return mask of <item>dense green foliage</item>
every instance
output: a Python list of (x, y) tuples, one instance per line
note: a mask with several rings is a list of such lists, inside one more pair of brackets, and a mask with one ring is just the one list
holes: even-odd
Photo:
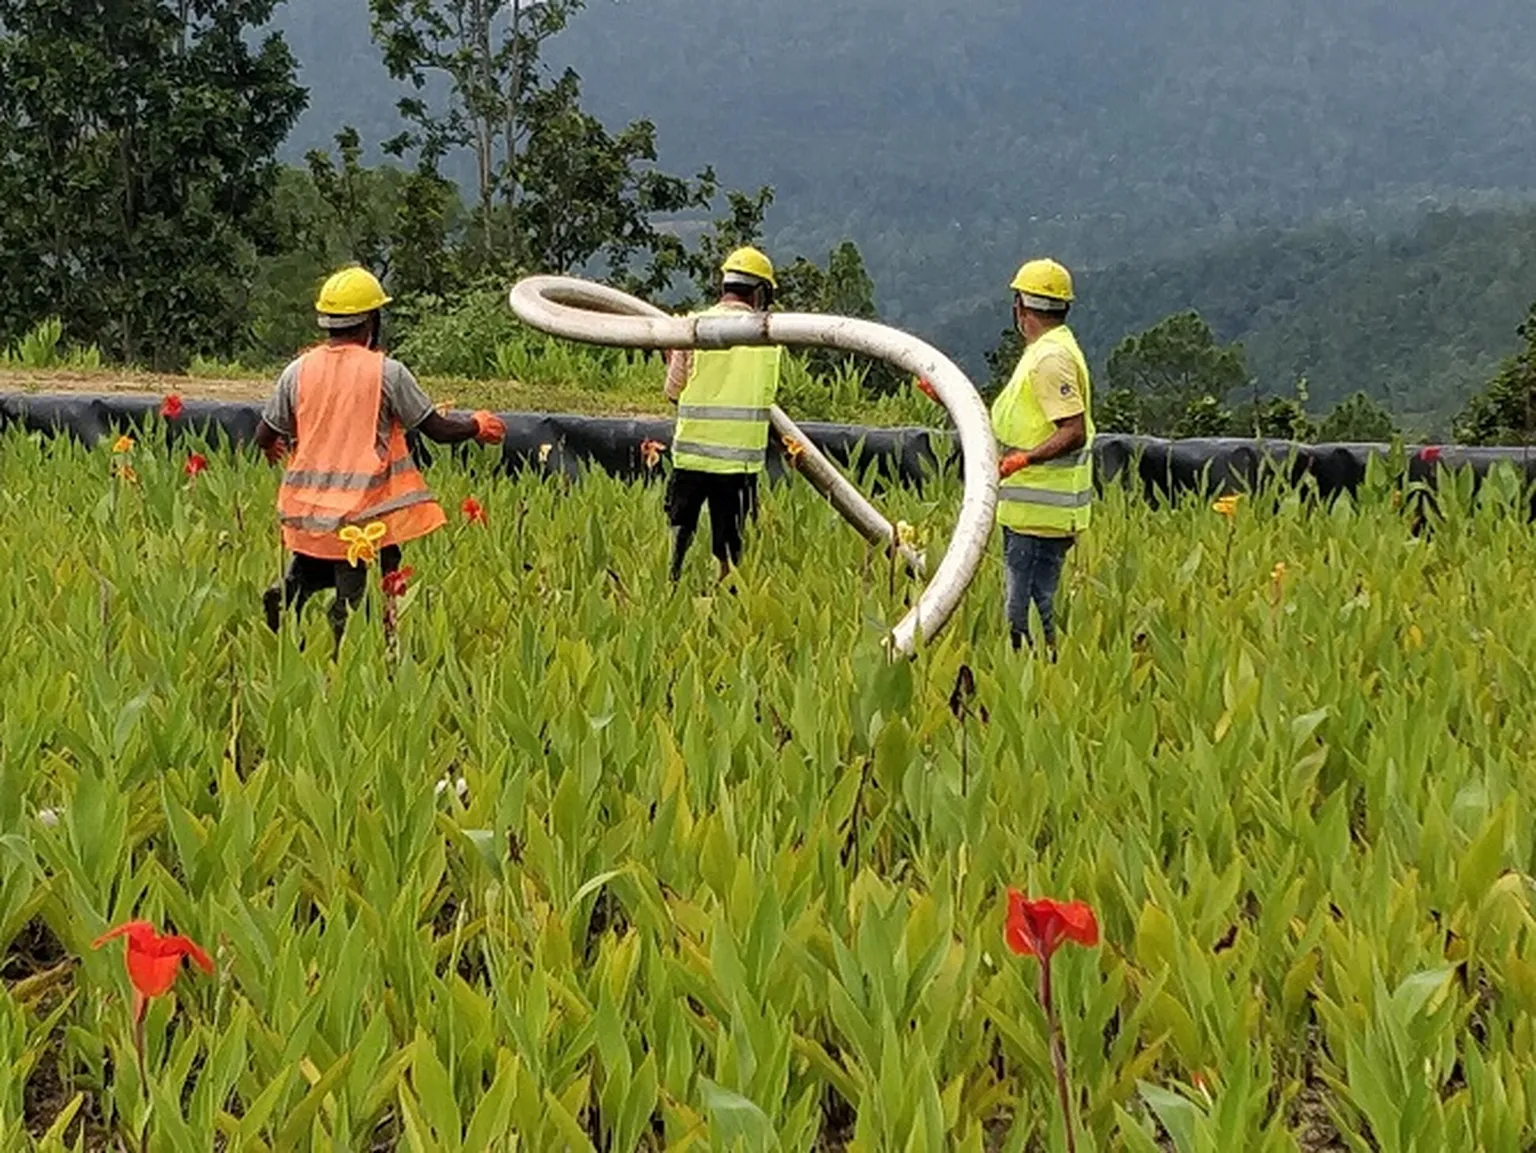
[(1242, 346), (1219, 347), (1208, 325), (1194, 312), (1173, 316), (1141, 334), (1125, 338), (1109, 357), (1103, 386), (1111, 393), (1126, 393), (1134, 407), (1134, 428), (1125, 431), (1149, 431), (1158, 435), (1179, 436), (1194, 435), (1191, 425), (1202, 401), (1223, 400), (1244, 387), (1249, 379)]
[(248, 270), (255, 253), (273, 248), (269, 195), (275, 175), (274, 158), (304, 103), (304, 92), (293, 82), (293, 59), (279, 36), (251, 45), (246, 34), (269, 17), (275, 0), (94, 0), (65, 6), (51, 0), (0, 0), (0, 279), (0, 346), (16, 341), (47, 317), (58, 316), (74, 341), (97, 343), (111, 358), (163, 367), (184, 364), (191, 354), (225, 349), (246, 324)]
[(1456, 421), (1456, 439), (1465, 443), (1481, 445), (1498, 445), (1531, 444), (1536, 438), (1536, 305), (1518, 331), (1525, 345), (1518, 355), (1507, 360), (1486, 388), (1471, 399)]
[[(1098, 431), (1167, 437), (1255, 437), (1296, 441), (1379, 442), (1392, 441), (1399, 433), (1391, 414), (1361, 392), (1345, 398), (1318, 420), (1309, 411), (1310, 396), (1305, 381), (1298, 382), (1293, 396), (1265, 395), (1248, 369), (1242, 345), (1220, 346), (1208, 324), (1195, 312), (1172, 315), (1145, 331), (1127, 336), (1112, 350), (1107, 367), (1096, 379), (1093, 410)], [(1007, 331), (986, 357), (991, 376), (986, 392), (994, 393), (1008, 381), (1022, 353), (1023, 343), (1018, 331)]]
[[(1470, 515), (1470, 484), (1446, 478), (1434, 533), (1410, 536), (1383, 477), (1331, 509), (1287, 494), (1223, 520), (1198, 500), (1157, 512), (1111, 490), (1069, 564), (1067, 642), (1058, 666), (1013, 655), (1001, 626), (999, 565), (991, 558), (949, 633), (914, 663), (887, 666), (877, 646), (909, 590), (802, 484), (770, 489), (736, 595), (712, 595), (707, 557), (670, 588), (659, 486), (491, 475), (482, 456), (431, 473), (450, 509), (471, 493), (489, 510), (488, 529), (461, 523), (407, 550), (416, 577), (400, 608), (397, 653), (360, 617), (333, 667), (320, 612), (280, 638), (259, 622), (258, 593), (279, 571), (270, 469), (223, 452), (190, 484), (177, 456), (132, 450), (137, 483), (113, 480), (110, 449), (7, 435), (0, 450), (0, 535), (54, 544), (15, 552), (0, 578), (8, 675), (0, 748), (0, 946), (7, 977), (0, 995), (0, 1128), (23, 1151), (66, 1109), (65, 1145), (181, 1150), (442, 1149), (692, 1149), (856, 1141), (859, 1148), (1057, 1147), (1035, 963), (1008, 954), (1000, 935), (1004, 886), (1093, 903), (1104, 945), (1056, 958), (1057, 993), (1089, 1148), (1294, 1151), (1306, 1130), (1364, 1149), (1522, 1149), (1536, 1139), (1531, 1018), (1536, 1002), (1524, 754), (1536, 644), (1523, 595), (1534, 534), (1511, 476), (1495, 476)], [(146, 1084), (135, 1068), (121, 953), (89, 947), (105, 926), (139, 915), (173, 926), (215, 952), (216, 977), (189, 971), (148, 1013)], [(883, 498), (932, 544), (946, 533), (957, 493), (953, 483)], [(962, 728), (948, 705), (962, 663), (975, 672), (976, 706)]]
[[(1289, 395), (1304, 377), (1313, 403), (1324, 412), (1356, 391), (1365, 391), (1415, 430), (1447, 434), (1453, 416), (1519, 346), (1516, 331), (1536, 293), (1536, 253), (1527, 241), (1536, 225), (1536, 211), (1435, 212), (1423, 217), (1412, 229), (1383, 237), (1343, 224), (1245, 236), (1180, 259), (1149, 264), (1123, 264), (1082, 274), (1073, 323), (1093, 363), (1102, 367), (1120, 340), (1192, 307), (1210, 325), (1219, 342), (1240, 342), (1263, 395)], [(988, 302), (977, 306), (968, 320), (944, 328), (941, 343), (950, 348), (992, 347), (1008, 315), (1006, 278)]]
[[(1073, 320), (1095, 365), (1167, 316), (1197, 310), (1220, 344), (1241, 343), (1252, 380), (1245, 394), (1200, 398), (1185, 427), (1308, 431), (1359, 393), (1415, 434), (1436, 436), (1517, 347), (1514, 332), (1536, 291), (1536, 261), (1525, 242), (1536, 213), (1510, 201), (1525, 185), (1518, 117), (1496, 115), (1533, 73), (1511, 44), (1532, 13), (1500, 2), (1440, 27), (1419, 0), (1371, 16), (1300, 0), (1307, 19), (1285, 30), (1250, 0), (1208, 11), (1158, 0), (1125, 17), (1090, 9), (1054, 14), (1041, 52), (1020, 51), (1040, 29), (1030, 13), (986, 0), (961, 23), (927, 5), (815, 5), (793, 0), (769, 13), (732, 0), (701, 10), (674, 0), (586, 7), (580, 0), (359, 0), (177, 4), (147, 0), (55, 26), (52, 6), (13, 0), (0, 11), (0, 108), (6, 165), (0, 251), (18, 269), (0, 292), (0, 346), (14, 345), (52, 316), (62, 319), (64, 344), (99, 347), (107, 358), (169, 368), (200, 359), (277, 363), (311, 338), (306, 303), (324, 271), (353, 258), (387, 274), (399, 302), (391, 321), (395, 337), (528, 269), (591, 271), (678, 306), (700, 298), (725, 247), (765, 235), (786, 273), (785, 305), (886, 316), (928, 336), (977, 371), (1006, 317), (1005, 277), (1021, 256), (1049, 248), (1079, 268), (1083, 300)], [(301, 59), (312, 107), (285, 145), (294, 166), (275, 175), (270, 160), (301, 106), (285, 45), (256, 31), (269, 13)], [(1106, 390), (1107, 427), (1179, 428)], [(1351, 402), (1334, 425), (1379, 429), (1383, 415)], [(900, 391), (906, 382), (879, 366), (862, 366), (873, 393)], [(1349, 42), (1375, 46), (1369, 67), (1341, 68)], [(1485, 207), (1422, 212), (1437, 197)], [(818, 354), (811, 368), (828, 376), (849, 366)], [(724, 193), (718, 170), (758, 192)], [(1407, 67), (1432, 41), (1436, 68)]]

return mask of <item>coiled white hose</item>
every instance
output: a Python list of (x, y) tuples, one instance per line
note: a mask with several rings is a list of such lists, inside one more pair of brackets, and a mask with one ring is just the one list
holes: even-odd
[[(956, 426), (963, 454), (963, 495), (955, 529), (941, 562), (913, 606), (892, 629), (888, 642), (894, 651), (907, 656), (938, 633), (952, 616), (979, 568), (994, 522), (998, 483), (996, 450), (986, 407), (964, 373), (944, 355), (921, 340), (886, 326), (858, 319), (810, 314), (764, 313), (674, 317), (641, 300), (610, 287), (571, 277), (539, 276), (522, 279), (511, 291), (510, 306), (523, 322), (546, 333), (593, 344), (638, 349), (722, 349), (740, 346), (826, 347), (875, 357), (928, 380)], [(770, 412), (774, 429), (802, 447), (797, 466), (866, 539), (886, 546), (897, 545), (912, 572), (924, 572), (923, 558), (895, 540), (896, 531), (810, 442), (789, 417), (775, 406)]]

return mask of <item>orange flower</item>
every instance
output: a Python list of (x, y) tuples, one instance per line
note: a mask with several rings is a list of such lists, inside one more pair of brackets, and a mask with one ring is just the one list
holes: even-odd
[(783, 446), (789, 463), (791, 467), (798, 467), (798, 463), (805, 450), (803, 445), (792, 437), (785, 435), (782, 439)]
[(178, 393), (167, 394), (163, 401), (160, 410), (161, 416), (169, 420), (174, 420), (180, 417), (184, 411), (184, 402)]
[(1010, 889), (1008, 893), (1009, 909), (1005, 933), (1006, 944), (1015, 954), (1035, 956), (1047, 962), (1063, 941), (1069, 940), (1088, 947), (1099, 944), (1099, 929), (1094, 912), (1085, 902), (1077, 901), (1063, 903), (1049, 899), (1029, 900), (1019, 890)]
[(1241, 497), (1240, 493), (1221, 497), (1213, 503), (1212, 509), (1230, 520), (1235, 518)]
[(648, 439), (641, 443), (640, 448), (641, 459), (647, 469), (655, 469), (660, 462), (661, 454), (667, 449), (665, 443), (656, 440)]
[(144, 921), (132, 921), (114, 927), (93, 942), (92, 948), (96, 949), (118, 937), (127, 937), (125, 964), (134, 989), (134, 1020), (141, 1019), (149, 998), (165, 994), (172, 987), (183, 957), (189, 958), (207, 974), (214, 973), (214, 962), (204, 950), (186, 937), (173, 935), (161, 935), (151, 923)]
[(128, 453), (133, 450), (135, 443), (134, 439), (130, 436), (126, 434), (122, 434), (115, 441), (112, 448), (112, 453), (120, 455)]
[(484, 508), (473, 496), (465, 498), (461, 505), (461, 512), (468, 523), (475, 524), (488, 525), (488, 518)]
[(150, 922), (131, 921), (112, 928), (93, 942), (92, 948), (97, 949), (117, 937), (127, 937), (125, 964), (133, 989), (132, 1017), (134, 1028), (134, 1038), (141, 1078), (144, 1074), (144, 1053), (143, 1022), (149, 999), (167, 993), (173, 985), (183, 958), (188, 958), (210, 976), (215, 970), (214, 961), (203, 949), (186, 937), (160, 934)]

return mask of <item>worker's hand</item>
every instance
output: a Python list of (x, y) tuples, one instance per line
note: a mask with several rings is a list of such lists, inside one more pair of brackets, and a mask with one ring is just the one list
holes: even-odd
[(925, 378), (919, 378), (917, 382), (917, 388), (931, 400), (936, 403), (942, 403), (937, 392), (929, 381)]
[(480, 410), (473, 413), (473, 418), (476, 428), (476, 440), (481, 444), (499, 444), (503, 442), (506, 436), (506, 425), (497, 415), (485, 410)]
[(1027, 452), (1016, 450), (1003, 455), (999, 463), (999, 472), (1000, 478), (1005, 479), (1030, 465), (1030, 459)]

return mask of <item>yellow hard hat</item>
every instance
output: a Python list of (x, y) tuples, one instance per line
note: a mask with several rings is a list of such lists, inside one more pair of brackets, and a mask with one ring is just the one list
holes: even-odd
[(321, 328), (340, 329), (355, 327), (364, 317), (390, 303), (392, 298), (387, 295), (378, 279), (366, 269), (359, 266), (352, 266), (338, 271), (328, 278), (321, 289), (315, 305)]
[(770, 259), (763, 252), (751, 246), (738, 248), (729, 255), (721, 266), (721, 272), (729, 278), (733, 274), (741, 274), (766, 282), (776, 289), (777, 285), (774, 267)]
[(1071, 274), (1063, 265), (1052, 259), (1034, 259), (1022, 265), (1011, 284), (1012, 288), (1023, 297), (1025, 306), (1042, 311), (1061, 311), (1063, 306), (1075, 300)]

